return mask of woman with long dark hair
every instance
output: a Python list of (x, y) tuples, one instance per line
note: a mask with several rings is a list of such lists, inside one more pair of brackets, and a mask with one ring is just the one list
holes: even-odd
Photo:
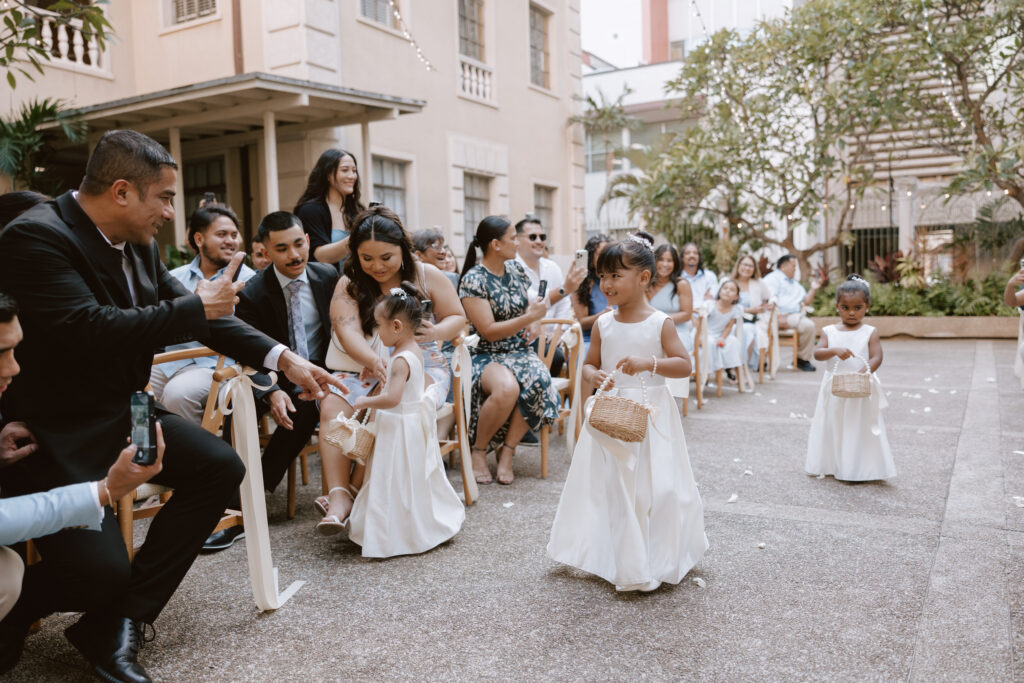
[[(515, 228), (505, 217), (489, 216), (481, 221), (469, 246), (460, 281), (459, 293), (473, 332), (481, 338), (473, 351), (472, 412), (470, 430), (472, 464), (476, 481), (482, 485), (493, 482), (487, 460), (488, 449), (495, 449), (497, 457), (497, 481), (502, 484), (512, 484), (515, 449), (527, 431), (535, 431), (545, 424), (551, 424), (557, 415), (557, 395), (553, 388), (550, 373), (540, 358), (528, 345), (527, 328), (544, 317), (548, 305), (540, 298), (531, 301), (528, 293), (530, 281), (522, 265), (515, 260), (518, 242)], [(483, 257), (478, 265), (476, 249), (480, 249)]]
[(694, 343), (692, 326), (693, 304), (690, 285), (682, 276), (682, 263), (679, 253), (672, 244), (661, 244), (655, 251), (655, 276), (652, 280), (648, 290), (648, 298), (651, 305), (669, 315), (676, 327), (678, 333), (688, 352), (692, 352)]
[(599, 234), (588, 239), (585, 246), (587, 253), (587, 263), (588, 271), (586, 276), (571, 296), (572, 307), (576, 318), (579, 322), (583, 331), (585, 345), (589, 345), (590, 331), (598, 316), (607, 310), (611, 310), (606, 298), (600, 289), (600, 282), (596, 270), (597, 259), (606, 246), (614, 241), (609, 235)]
[[(465, 327), (466, 319), (454, 287), (441, 271), (431, 265), (416, 262), (410, 240), (398, 216), (383, 205), (364, 210), (355, 220), (349, 241), (352, 255), (346, 262), (331, 303), (333, 336), (326, 362), (350, 391), (345, 397), (333, 392), (321, 402), (321, 424), (326, 424), (340, 412), (352, 416), (352, 402), (372, 392), (379, 382), (385, 382), (388, 352), (377, 336), (373, 309), (381, 299), (404, 282), (413, 282), (433, 303), (433, 313), (420, 324), (415, 337), (422, 347), (427, 385), (438, 407), (443, 404), (451, 383), (450, 369), (438, 346), (438, 342), (455, 339)], [(321, 440), (320, 450), (329, 497), (317, 499), (318, 508), (344, 522), (351, 508), (354, 492), (362, 478), (362, 467), (352, 471), (352, 463), (339, 449)]]
[(333, 264), (342, 262), (350, 254), (349, 233), (356, 218), (365, 207), (360, 203), (360, 181), (355, 155), (341, 149), (331, 148), (322, 153), (309, 176), (307, 185), (294, 210), (294, 214), (299, 217), (305, 230), (310, 235), (310, 253), (312, 260)]

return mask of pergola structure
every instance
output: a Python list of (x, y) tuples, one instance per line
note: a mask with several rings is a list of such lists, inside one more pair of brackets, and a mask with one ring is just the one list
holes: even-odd
[[(262, 141), (262, 210), (268, 213), (279, 209), (277, 144), (278, 140), (320, 129), (359, 124), (362, 138), (361, 183), (365, 196), (373, 196), (370, 129), (370, 122), (396, 119), (401, 115), (417, 113), (426, 105), (424, 101), (370, 92), (265, 73), (247, 73), (94, 105), (75, 110), (74, 114), (90, 126), (90, 149), (105, 131), (120, 128), (130, 128), (166, 142), (170, 152), (181, 166), (187, 153), (192, 156)], [(186, 231), (183, 174), (179, 172), (175, 209), (175, 244), (184, 244)], [(56, 128), (57, 124), (51, 121), (42, 128)]]

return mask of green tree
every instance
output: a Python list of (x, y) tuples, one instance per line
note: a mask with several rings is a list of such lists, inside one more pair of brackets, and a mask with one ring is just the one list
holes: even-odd
[(890, 77), (903, 86), (901, 94), (907, 106), (900, 109), (902, 127), (917, 131), (919, 140), (937, 150), (959, 158), (963, 165), (948, 187), (951, 194), (962, 194), (995, 187), (1024, 207), (1024, 23), (1024, 0), (897, 0), (899, 21), (893, 24), (891, 33), (906, 44), (898, 50), (903, 59), (900, 69), (892, 70)]
[(56, 121), (65, 137), (74, 144), (85, 140), (86, 124), (72, 117), (64, 108), (65, 101), (47, 98), (42, 100), (33, 100), (23, 104), (17, 115), (8, 119), (0, 117), (0, 173), (11, 177), (15, 188), (22, 187), (49, 194), (56, 194), (59, 188), (42, 172), (53, 151), (38, 128), (45, 121)]
[(111, 27), (104, 14), (104, 6), (109, 0), (58, 0), (47, 5), (44, 12), (34, 3), (23, 0), (4, 0), (0, 6), (0, 68), (6, 71), (6, 77), (11, 89), (17, 86), (15, 71), (32, 80), (34, 71), (39, 74), (43, 73), (44, 64), (53, 57), (43, 38), (43, 24), (49, 21), (56, 31), (65, 31), (67, 26), (80, 26), (84, 34), (95, 37), (101, 50), (105, 49)]
[[(745, 243), (779, 245), (797, 256), (804, 274), (809, 274), (811, 256), (852, 239), (851, 229), (858, 201), (871, 185), (877, 169), (875, 149), (899, 113), (898, 85), (886, 76), (900, 60), (899, 52), (878, 49), (877, 36), (895, 21), (889, 10), (870, 0), (820, 0), (801, 6), (786, 17), (760, 22), (746, 35), (723, 29), (691, 53), (677, 78), (666, 84), (667, 92), (679, 94), (700, 117), (698, 124), (683, 131), (632, 189), (631, 208), (651, 228), (675, 240), (697, 227), (714, 227)], [(816, 235), (818, 226), (827, 218), (827, 233), (813, 243), (798, 247), (797, 233), (809, 230)]]

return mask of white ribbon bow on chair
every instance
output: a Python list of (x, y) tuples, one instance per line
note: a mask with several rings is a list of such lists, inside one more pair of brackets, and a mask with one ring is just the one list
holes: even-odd
[(294, 581), (283, 593), (278, 593), (278, 573), (272, 562), (257, 424), (258, 420), (252, 388), (269, 389), (276, 381), (276, 374), (270, 373), (271, 386), (259, 386), (250, 379), (256, 370), (234, 366), (235, 376), (223, 382), (218, 397), (219, 408), (225, 416), (234, 413), (232, 424), (232, 444), (245, 465), (246, 473), (241, 486), (242, 513), (246, 529), (246, 545), (251, 583), (256, 604), (261, 611), (275, 610), (281, 607), (306, 581)]
[[(577, 428), (582, 400), (581, 378), (585, 355), (581, 347), (576, 354), (577, 358), (573, 372), (572, 400), (570, 408), (569, 425), (565, 430), (567, 450), (571, 458), (577, 437)], [(560, 341), (570, 351), (578, 345), (582, 347), (582, 329), (578, 321), (562, 334)]]
[(468, 493), (468, 499), (464, 502), (468, 507), (479, 497), (479, 490), (473, 473), (470, 455), (470, 445), (468, 441), (468, 434), (471, 417), (472, 401), (472, 359), (469, 347), (475, 347), (479, 340), (479, 335), (471, 335), (463, 339), (462, 343), (456, 344), (452, 357), (452, 369), (453, 375), (459, 378), (462, 405), (453, 405), (453, 410), (462, 410), (465, 429), (459, 432), (459, 450), (465, 489)]

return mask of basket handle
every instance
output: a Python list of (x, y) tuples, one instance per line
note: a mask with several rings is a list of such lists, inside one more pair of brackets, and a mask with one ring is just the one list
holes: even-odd
[[(608, 383), (617, 375), (623, 375), (622, 371), (617, 367), (613, 372), (609, 373), (598, 389), (598, 393), (606, 393)], [(642, 393), (642, 399), (644, 407), (649, 407), (646, 388), (646, 384), (641, 373), (637, 375), (640, 382)]]
[[(858, 354), (853, 354), (853, 357), (861, 361), (864, 365), (864, 369), (860, 374), (871, 374), (870, 366), (868, 362), (862, 355)], [(838, 356), (833, 357), (833, 363), (832, 372), (834, 375), (838, 367), (839, 360)]]

